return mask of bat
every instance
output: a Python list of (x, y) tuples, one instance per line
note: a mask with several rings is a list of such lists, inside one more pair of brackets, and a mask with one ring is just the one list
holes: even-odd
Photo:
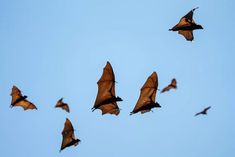
[(33, 109), (37, 109), (37, 107), (32, 103), (26, 99), (28, 97), (24, 95), (24, 96), (22, 95), (20, 90), (14, 85), (13, 85), (11, 94), (10, 94), (12, 97), (10, 108), (11, 106), (11, 108), (17, 106), (21, 106), (24, 110)]
[(203, 115), (207, 115), (207, 111), (212, 107), (210, 106), (206, 108), (202, 111), (195, 114), (195, 116), (197, 116), (201, 114)]
[(160, 108), (161, 106), (157, 103), (159, 102), (155, 102), (156, 94), (158, 86), (158, 77), (156, 72), (153, 72), (148, 78), (145, 83), (141, 89), (139, 98), (133, 110), (130, 114), (130, 115), (134, 114), (138, 112), (145, 113), (151, 111), (152, 108), (157, 107), (155, 108)]
[(62, 132), (62, 135), (63, 137), (60, 151), (61, 151), (67, 147), (69, 147), (73, 145), (76, 146), (79, 144), (80, 140), (75, 138), (74, 131), (74, 129), (71, 122), (67, 117), (66, 120), (64, 124), (64, 128)]
[(188, 12), (187, 14), (180, 19), (179, 23), (174, 26), (173, 28), (169, 29), (169, 31), (178, 31), (178, 33), (184, 36), (186, 40), (191, 41), (194, 39), (193, 32), (193, 30), (198, 29), (203, 29), (203, 27), (202, 26), (195, 23), (193, 19), (193, 12), (197, 9), (199, 8), (197, 7)]
[(161, 93), (163, 93), (170, 90), (171, 89), (176, 89), (177, 87), (177, 82), (175, 78), (173, 78), (170, 84), (161, 91)]
[(122, 99), (121, 98), (117, 96), (116, 98), (115, 93), (115, 76), (111, 65), (108, 61), (105, 67), (104, 67), (102, 75), (98, 82), (97, 81), (98, 87), (98, 91), (94, 105), (92, 109), (92, 111), (99, 109), (102, 111), (102, 115), (109, 113), (110, 114), (118, 115), (120, 111), (120, 110), (117, 104), (117, 101), (122, 101)]
[(61, 108), (69, 113), (70, 111), (68, 104), (63, 102), (63, 98), (62, 98), (58, 100), (56, 105), (55, 108), (61, 107), (59, 108)]

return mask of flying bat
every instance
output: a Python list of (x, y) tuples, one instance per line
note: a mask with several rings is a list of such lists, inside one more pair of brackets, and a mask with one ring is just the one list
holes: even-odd
[(173, 28), (169, 29), (169, 31), (178, 31), (178, 33), (184, 36), (186, 40), (191, 41), (194, 39), (193, 32), (193, 30), (198, 29), (203, 29), (203, 27), (202, 26), (195, 23), (193, 19), (193, 12), (197, 9), (199, 8), (197, 7), (188, 12), (185, 16), (180, 19), (179, 23), (174, 26)]
[(63, 109), (64, 110), (68, 112), (70, 112), (70, 110), (68, 104), (63, 102), (63, 98), (62, 98), (58, 100), (56, 106), (54, 107), (58, 108), (58, 107)]
[(163, 93), (170, 90), (171, 89), (176, 89), (177, 87), (177, 82), (175, 78), (173, 78), (170, 84), (161, 91), (161, 93)]
[(210, 106), (206, 108), (202, 111), (195, 114), (195, 116), (197, 116), (201, 114), (203, 115), (207, 115), (207, 111), (212, 107)]
[(12, 96), (12, 99), (10, 107), (13, 108), (11, 107), (19, 106), (23, 107), (24, 110), (33, 109), (37, 109), (37, 107), (32, 103), (26, 99), (28, 97), (24, 95), (24, 96), (22, 95), (20, 90), (14, 85), (12, 88), (12, 91), (10, 95)]
[(138, 112), (145, 113), (151, 111), (152, 108), (156, 107), (162, 107), (157, 103), (159, 102), (155, 102), (156, 94), (158, 86), (158, 77), (156, 72), (153, 72), (148, 78), (147, 80), (141, 89), (139, 98), (136, 104), (136, 105), (133, 110), (130, 114), (130, 115), (134, 114)]
[(76, 146), (79, 144), (80, 140), (75, 138), (74, 131), (74, 129), (71, 122), (67, 117), (66, 120), (64, 124), (64, 128), (62, 132), (62, 135), (63, 137), (60, 151), (61, 151), (67, 147), (69, 147), (73, 145)]
[(120, 111), (120, 110), (117, 104), (117, 101), (122, 101), (122, 99), (121, 98), (117, 96), (116, 98), (115, 93), (115, 76), (111, 65), (108, 61), (105, 67), (104, 67), (102, 76), (101, 77), (97, 83), (98, 85), (98, 91), (96, 99), (93, 107), (92, 110), (93, 111), (97, 109), (99, 109), (102, 111), (102, 115), (109, 113), (110, 114), (118, 115)]

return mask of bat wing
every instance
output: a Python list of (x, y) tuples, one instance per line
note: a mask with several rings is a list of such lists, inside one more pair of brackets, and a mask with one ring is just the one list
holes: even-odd
[(168, 86), (164, 88), (162, 88), (164, 89), (160, 92), (163, 93), (170, 90), (172, 87), (170, 86)]
[(23, 99), (23, 97), (20, 90), (15, 86), (13, 86), (12, 89), (12, 91), (10, 95), (12, 96), (11, 106), (12, 105), (13, 105), (18, 101), (20, 100), (18, 99)]
[(23, 107), (24, 110), (33, 109), (37, 109), (37, 107), (32, 103), (25, 99), (23, 100), (22, 100), (15, 104), (14, 106), (19, 106)]
[(118, 115), (120, 113), (120, 109), (118, 107), (117, 103), (115, 102), (107, 104), (103, 105), (102, 105), (98, 108), (102, 111), (102, 115), (109, 113), (110, 114)]
[(207, 111), (212, 107), (210, 106), (206, 108), (202, 111), (206, 113), (207, 113)]
[(113, 71), (113, 70), (110, 63), (108, 61), (107, 63), (104, 69), (103, 68), (103, 73), (101, 77), (97, 83), (98, 85), (98, 91), (94, 106), (95, 108), (99, 106), (102, 102), (115, 96), (115, 77)]
[(193, 20), (193, 14), (195, 10), (199, 8), (200, 7), (195, 7), (197, 8), (194, 8), (186, 14), (183, 18), (185, 18), (189, 21), (192, 22)]
[(178, 33), (184, 36), (186, 40), (191, 41), (194, 39), (193, 32), (192, 30), (179, 30)]
[(171, 29), (169, 30), (177, 31), (182, 29), (183, 28), (187, 27), (191, 25), (185, 17), (181, 18), (178, 24), (177, 24)]
[(155, 103), (156, 96), (156, 92), (158, 85), (157, 73), (155, 72), (153, 72), (148, 78), (145, 83), (141, 89), (140, 95), (135, 107), (134, 108), (132, 112), (135, 113), (136, 113), (142, 110), (148, 111), (151, 109), (145, 109), (145, 107), (152, 103)]
[(64, 125), (64, 130), (63, 128), (62, 134), (63, 138), (61, 146), (61, 150), (63, 150), (63, 149), (72, 145), (76, 145), (79, 143), (74, 143), (74, 141), (76, 141), (74, 133), (74, 129), (71, 122), (67, 117), (66, 120), (66, 121)]
[[(103, 68), (103, 73), (101, 77), (97, 83), (98, 85), (98, 91), (94, 106), (92, 107), (95, 109), (100, 108), (98, 109), (102, 110), (102, 114), (109, 113), (118, 115), (119, 111), (119, 109), (116, 102), (115, 89), (115, 76), (111, 65), (108, 61), (107, 63), (104, 69)], [(118, 113), (117, 111), (118, 109)]]
[(203, 113), (201, 112), (199, 112), (194, 115), (197, 116)]
[(199, 7), (195, 8), (190, 11), (184, 16), (180, 19), (179, 23), (176, 25), (171, 29), (169, 30), (177, 31), (187, 27), (190, 27), (192, 23), (195, 23), (193, 19), (193, 14), (194, 10), (195, 10)]

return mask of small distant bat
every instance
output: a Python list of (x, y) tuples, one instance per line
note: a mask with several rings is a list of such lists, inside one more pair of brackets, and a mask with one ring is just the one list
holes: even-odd
[(193, 13), (197, 8), (198, 10), (198, 7), (191, 10), (191, 11), (187, 13), (184, 17), (181, 18), (178, 24), (173, 27), (174, 28), (169, 29), (169, 31), (178, 31), (178, 33), (184, 36), (186, 40), (191, 41), (194, 39), (193, 32), (193, 30), (198, 29), (203, 29), (203, 27), (202, 26), (195, 23), (193, 19)]
[(63, 139), (62, 142), (60, 151), (61, 151), (67, 147), (69, 147), (73, 145), (76, 146), (79, 144), (80, 140), (75, 138), (74, 131), (74, 129), (71, 122), (67, 117), (66, 120), (64, 124), (64, 128), (62, 132)]
[(110, 114), (118, 115), (120, 111), (120, 110), (116, 102), (118, 101), (122, 101), (122, 99), (121, 98), (117, 96), (116, 98), (115, 93), (115, 76), (111, 65), (108, 61), (105, 67), (104, 67), (102, 76), (101, 77), (97, 83), (98, 85), (98, 91), (96, 99), (93, 107), (92, 110), (93, 111), (97, 109), (99, 109), (102, 111), (102, 115), (109, 113)]
[(130, 114), (130, 115), (134, 114), (138, 112), (145, 113), (151, 111), (152, 108), (157, 107), (162, 107), (157, 103), (159, 102), (155, 102), (156, 94), (158, 86), (158, 79), (157, 74), (158, 73), (154, 72), (148, 78), (147, 80), (141, 89), (139, 98), (136, 104), (136, 105), (133, 110)]
[(173, 78), (170, 84), (161, 91), (161, 93), (163, 93), (170, 90), (171, 89), (176, 89), (177, 87), (177, 82), (175, 78)]
[(56, 106), (54, 107), (58, 108), (57, 107), (61, 108), (66, 111), (69, 112), (70, 112), (70, 110), (68, 104), (63, 102), (63, 98), (62, 98), (58, 100)]
[(13, 86), (12, 89), (12, 91), (10, 95), (12, 96), (12, 99), (10, 107), (13, 108), (11, 107), (19, 106), (23, 107), (24, 110), (33, 109), (37, 109), (37, 108), (34, 104), (30, 102), (26, 99), (28, 97), (24, 95), (24, 96), (22, 95), (20, 90), (15, 86)]
[(212, 107), (210, 106), (206, 108), (202, 111), (195, 114), (195, 116), (197, 116), (201, 114), (203, 115), (207, 115), (207, 111)]

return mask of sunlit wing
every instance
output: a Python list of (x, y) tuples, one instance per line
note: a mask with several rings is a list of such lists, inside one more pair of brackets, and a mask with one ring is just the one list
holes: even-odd
[(116, 96), (115, 95), (115, 76), (111, 65), (108, 61), (105, 67), (104, 67), (102, 75), (98, 82), (97, 81), (98, 87), (98, 91), (94, 106), (93, 105), (93, 110), (95, 109), (99, 109), (103, 112), (101, 113), (104, 114), (108, 113), (118, 115), (120, 110), (116, 102), (117, 100)]
[(192, 30), (179, 30), (178, 33), (184, 36), (186, 40), (191, 41), (194, 39), (193, 32)]
[(141, 109), (145, 108), (145, 106), (149, 105), (151, 103), (155, 103), (156, 96), (156, 92), (158, 85), (158, 81), (156, 72), (153, 72), (151, 76), (150, 75), (141, 89), (140, 95), (138, 100), (133, 110), (134, 113), (139, 111)]

